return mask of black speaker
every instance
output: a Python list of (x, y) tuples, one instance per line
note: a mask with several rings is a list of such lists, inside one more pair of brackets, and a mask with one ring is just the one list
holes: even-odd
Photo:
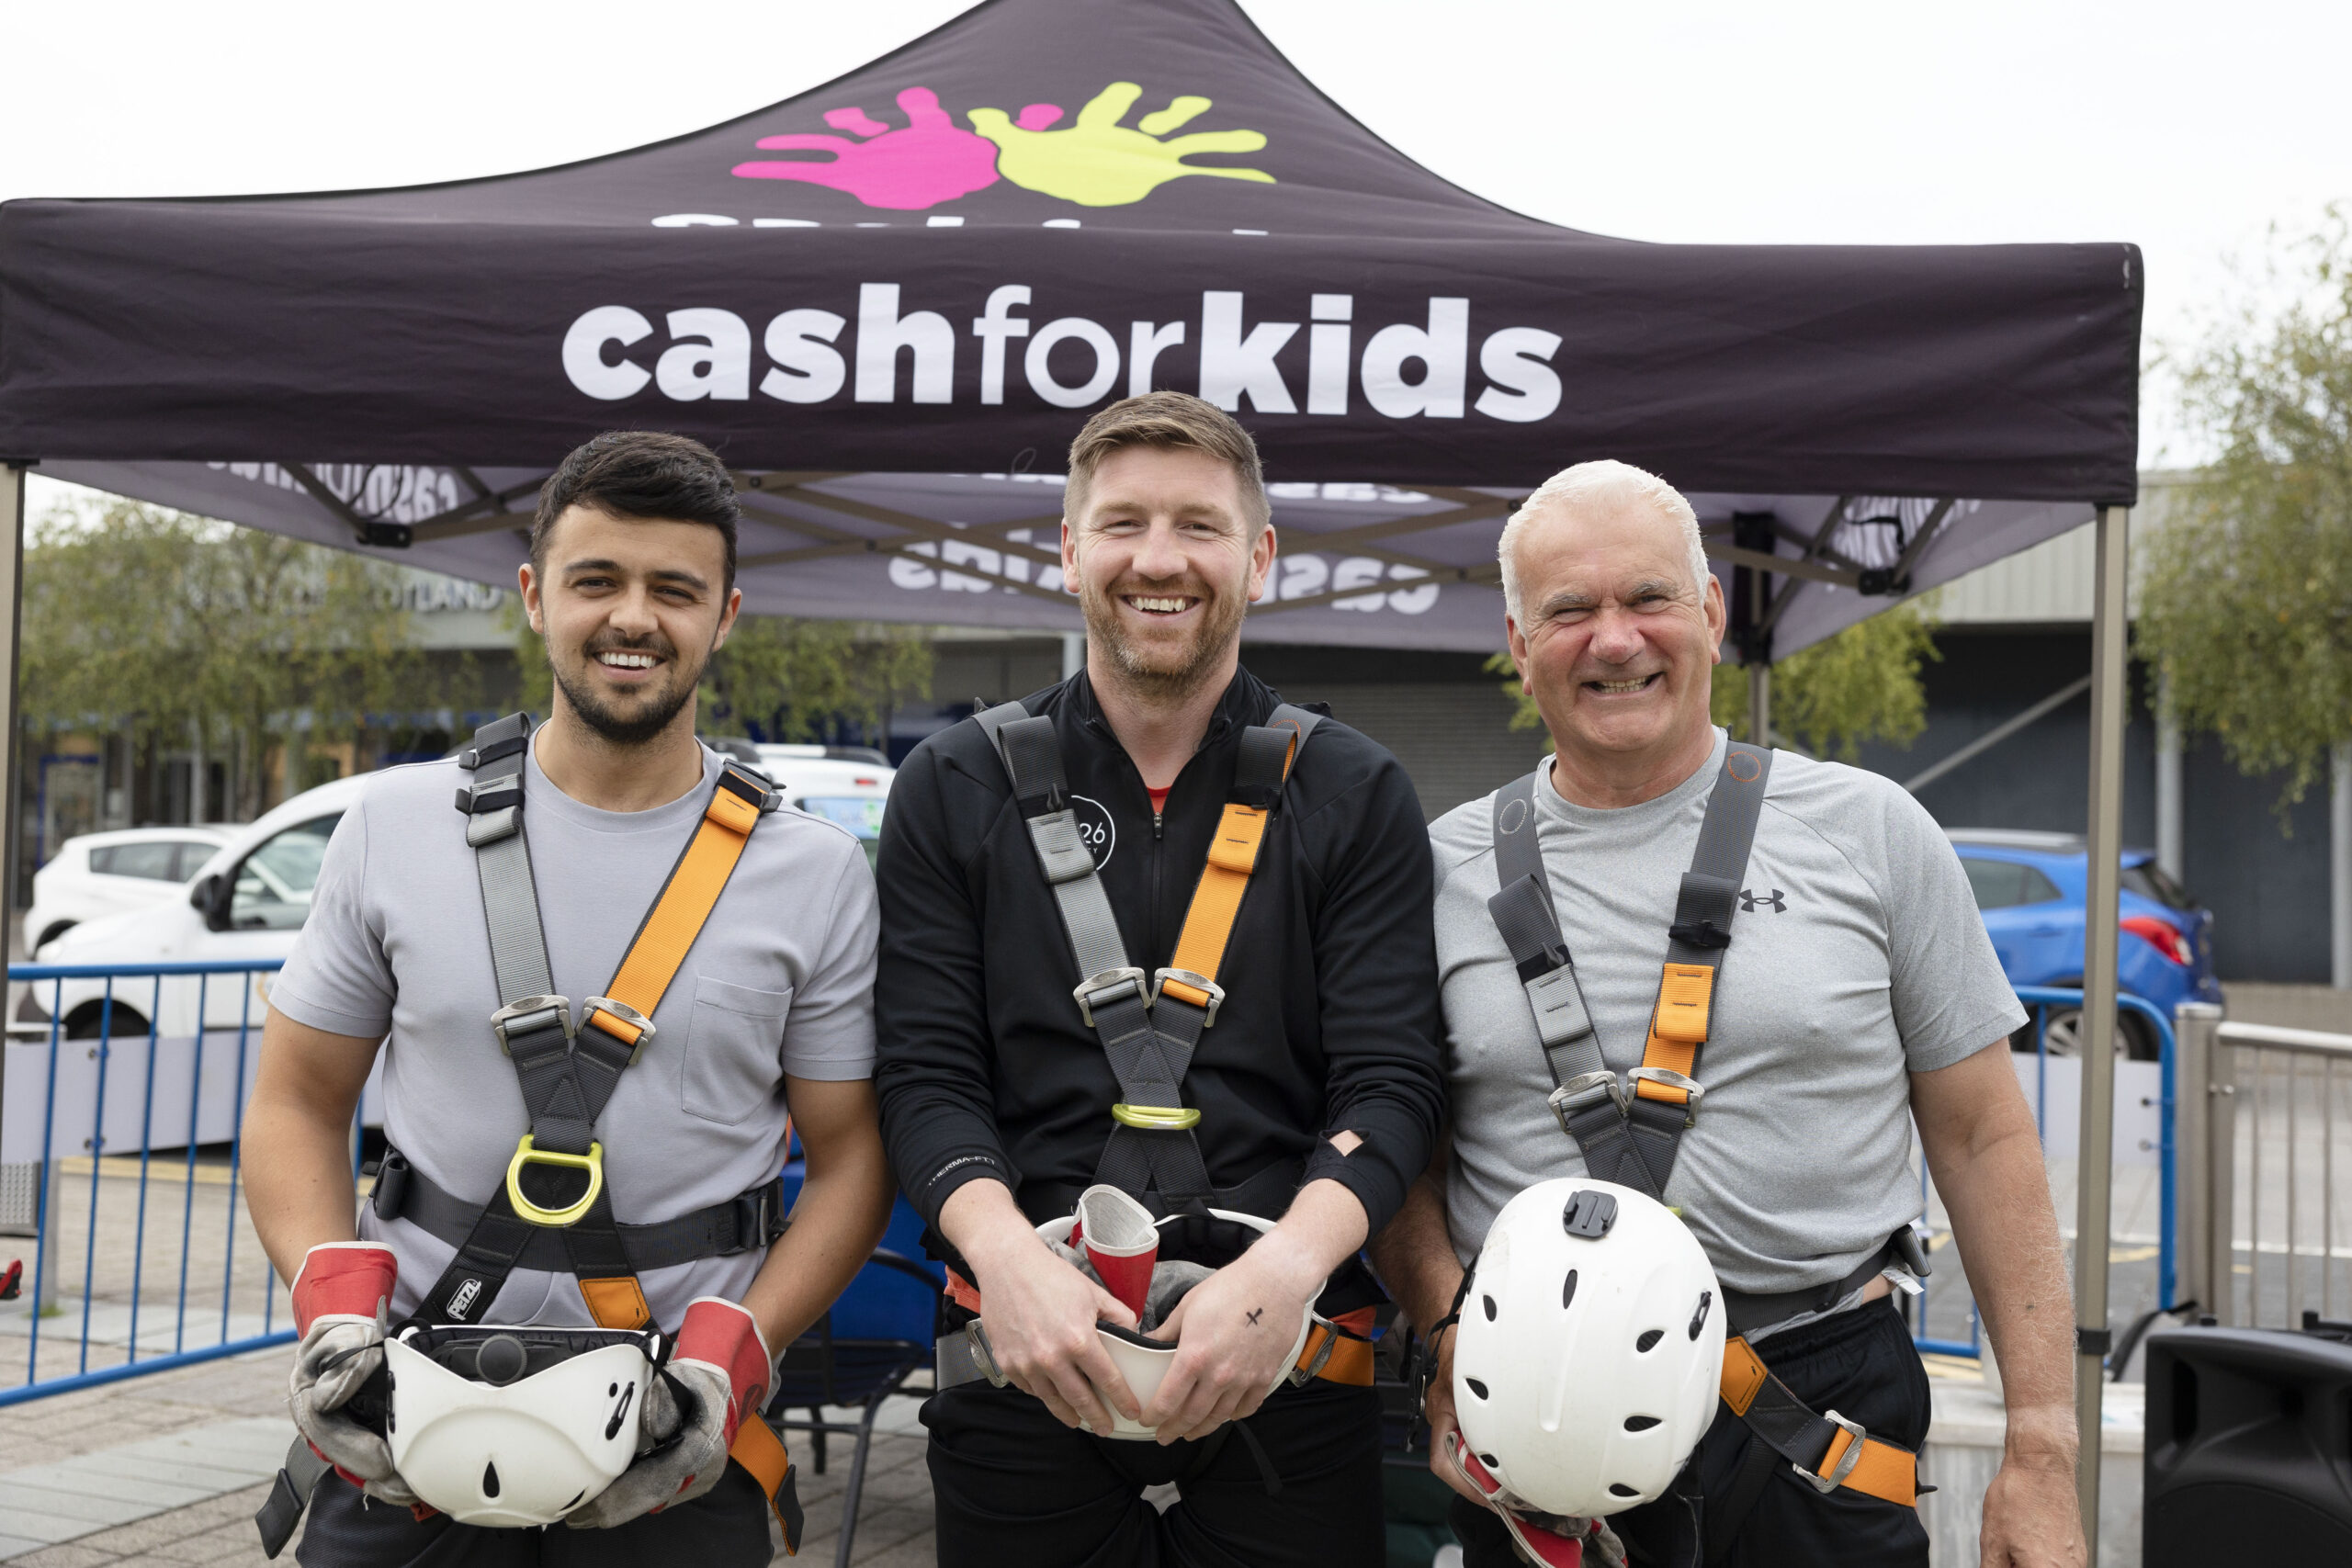
[(2261, 1568), (2352, 1563), (2352, 1346), (2322, 1336), (2290, 1332), (2201, 1327), (2155, 1333), (2147, 1339), (2143, 1568), (2209, 1568), (2219, 1562)]

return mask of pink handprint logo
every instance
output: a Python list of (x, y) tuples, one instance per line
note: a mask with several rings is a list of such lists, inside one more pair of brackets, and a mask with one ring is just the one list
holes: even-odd
[(820, 134), (786, 134), (762, 138), (755, 145), (768, 151), (815, 151), (833, 153), (830, 160), (754, 161), (737, 164), (731, 172), (738, 177), (799, 181), (844, 191), (870, 208), (916, 211), (970, 194), (997, 181), (997, 145), (955, 125), (932, 89), (912, 86), (897, 95), (898, 107), (909, 117), (909, 126), (895, 130), (854, 107), (827, 110), (822, 117), (830, 126), (868, 140), (857, 141)]

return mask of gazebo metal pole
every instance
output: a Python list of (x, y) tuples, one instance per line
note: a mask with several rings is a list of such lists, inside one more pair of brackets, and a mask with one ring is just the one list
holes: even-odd
[(19, 661), (22, 597), (23, 539), (28, 466), (0, 463), (0, 529), (6, 530), (0, 543), (0, 604), (5, 604), (7, 620), (5, 638), (0, 638), (0, 693), (5, 693), (6, 735), (5, 843), (0, 843), (0, 914), (9, 920), (15, 918), (23, 838), (20, 810)]
[(2098, 1562), (2100, 1439), (2108, 1328), (2114, 1045), (2118, 1021), (2118, 934), (2123, 735), (2126, 722), (2128, 508), (2108, 505), (2099, 509), (2096, 536), (2084, 990), (2075, 1254), (2075, 1404), (2080, 1446), (2078, 1495), (2091, 1562)]
[(1769, 662), (1758, 658), (1747, 666), (1748, 684), (1748, 739), (1753, 745), (1769, 748), (1772, 743), (1770, 733), (1770, 695), (1771, 668)]

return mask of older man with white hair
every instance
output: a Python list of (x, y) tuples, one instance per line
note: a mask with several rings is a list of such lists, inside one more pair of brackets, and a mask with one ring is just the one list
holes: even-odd
[[(2006, 1381), (2007, 1444), (1984, 1503), (1981, 1562), (1989, 1568), (2055, 1568), (2085, 1560), (2075, 1500), (2067, 1281), (2035, 1132), (2005, 1049), (2021, 1018), (1949, 842), (1913, 798), (1878, 774), (1735, 743), (1710, 721), (1710, 688), (1726, 616), (1690, 502), (1662, 479), (1623, 463), (1597, 460), (1556, 474), (1511, 517), (1499, 544), (1510, 653), (1556, 750), (1532, 775), (1435, 823), (1437, 935), (1452, 1089), (1452, 1132), (1373, 1256), (1417, 1324), (1446, 1320), (1493, 1216), (1515, 1193), (1553, 1176), (1594, 1175), (1654, 1195), (1679, 1210), (1717, 1271), (1728, 1334), (1724, 1401), (1672, 1492), (1611, 1519), (1637, 1564), (1926, 1564), (1915, 1459), (1930, 1421), (1929, 1388), (1893, 1297), (1928, 1267), (1912, 1228), (1920, 1192), (1906, 1163), (1915, 1120)], [(1469, 1568), (1513, 1561), (1498, 1502), (1452, 1461), (1453, 1337), (1440, 1326), (1428, 1399), (1434, 1470), (1462, 1495), (1453, 1513)]]

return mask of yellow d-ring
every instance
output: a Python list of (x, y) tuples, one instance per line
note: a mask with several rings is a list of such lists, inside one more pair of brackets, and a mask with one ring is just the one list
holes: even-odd
[(1185, 1130), (1196, 1126), (1201, 1119), (1201, 1111), (1195, 1108), (1167, 1108), (1136, 1106), (1125, 1103), (1116, 1103), (1111, 1108), (1114, 1120), (1124, 1125), (1143, 1130)]
[[(537, 1150), (531, 1134), (523, 1135), (506, 1173), (506, 1193), (517, 1216), (531, 1224), (547, 1227), (571, 1226), (586, 1214), (602, 1191), (603, 1180), (601, 1143), (593, 1141), (586, 1156)], [(519, 1179), (526, 1167), (533, 1164), (582, 1169), (589, 1175), (584, 1195), (562, 1209), (546, 1209), (531, 1201), (523, 1193)]]

